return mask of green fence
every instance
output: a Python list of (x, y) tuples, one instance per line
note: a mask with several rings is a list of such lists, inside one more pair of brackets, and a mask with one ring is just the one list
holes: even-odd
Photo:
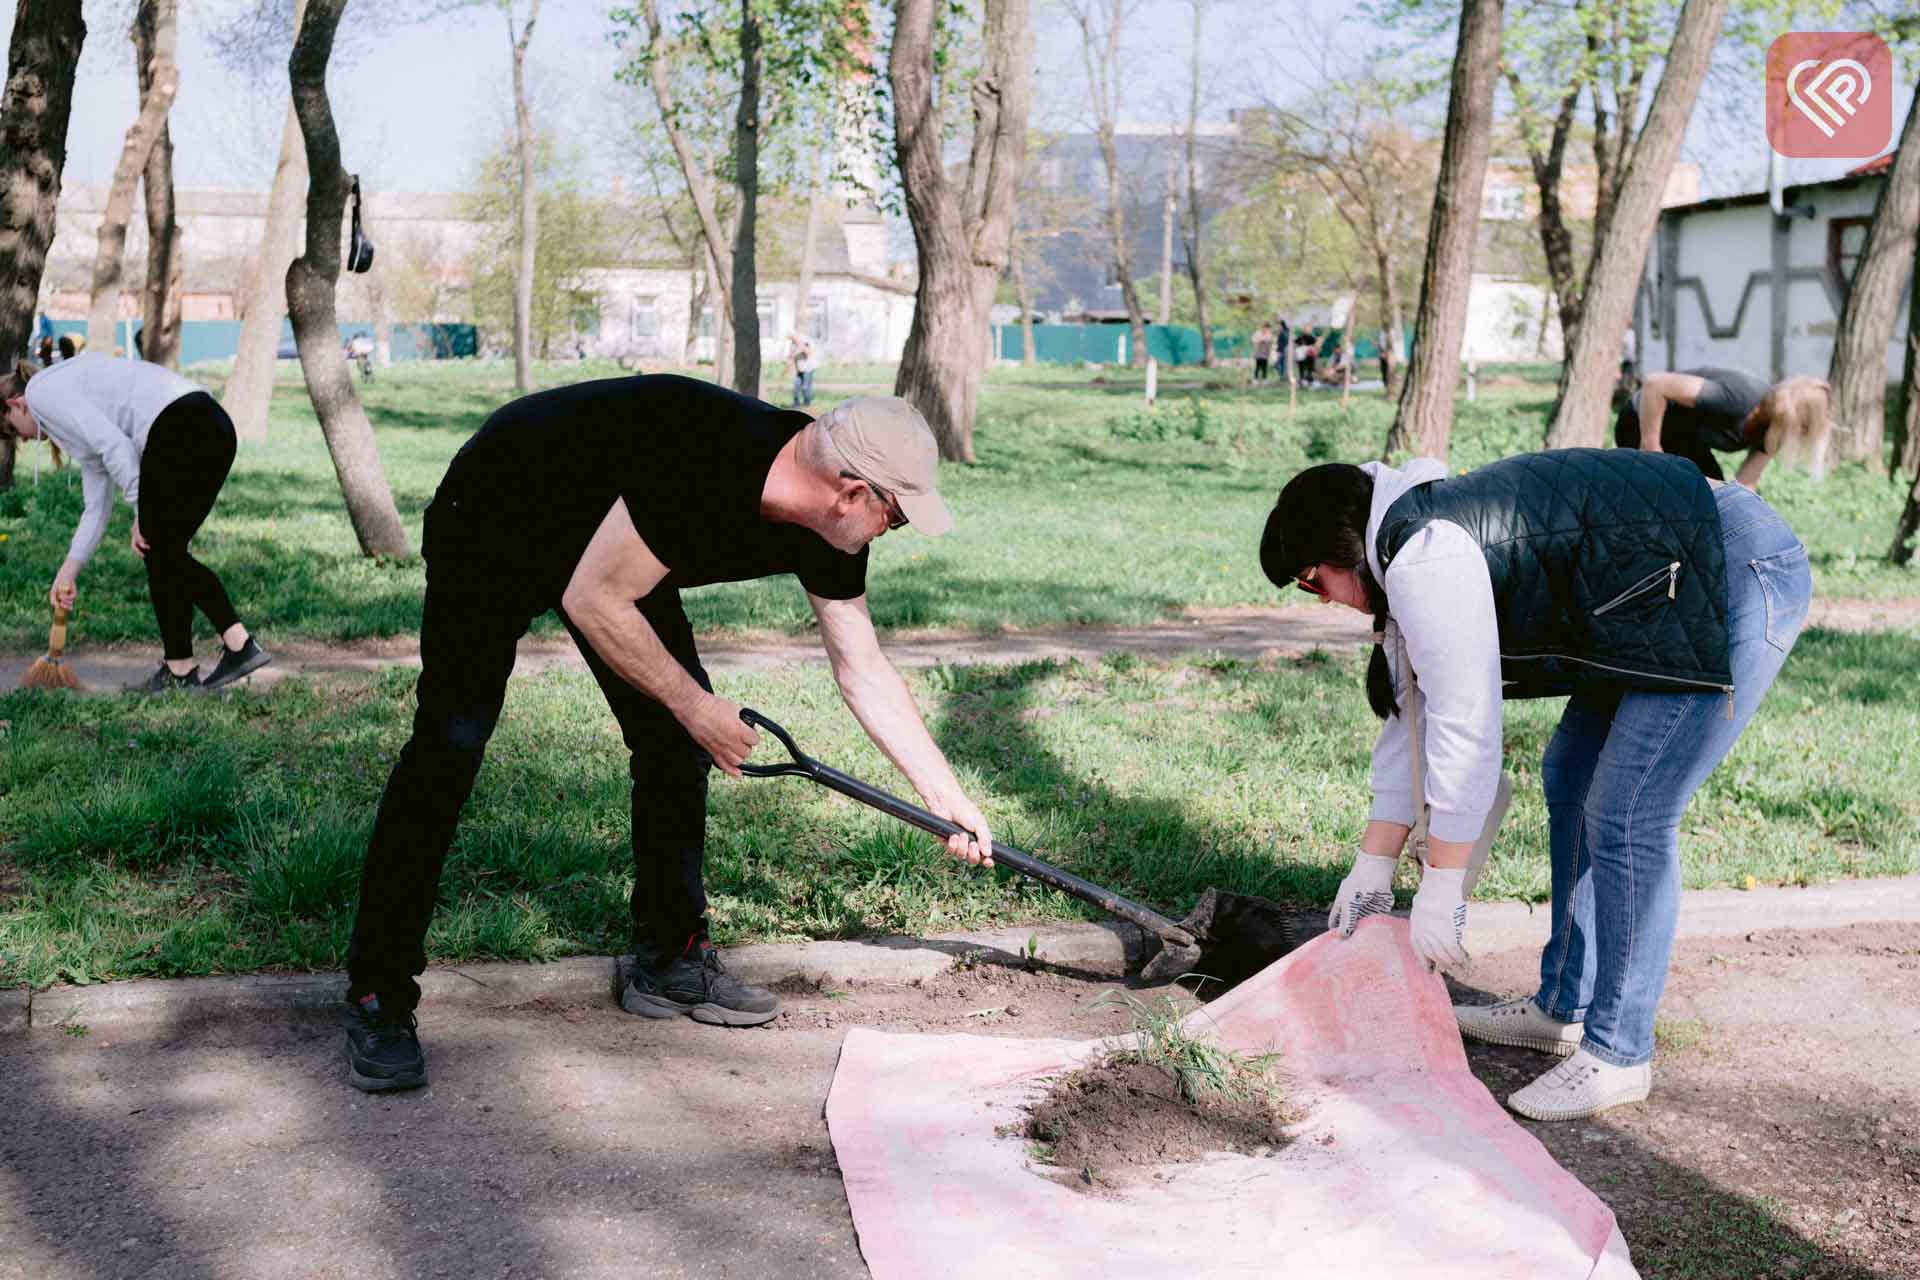
[[(1130, 359), (1131, 328), (1125, 324), (1037, 325), (1033, 325), (1036, 359), (1043, 363), (1126, 364)], [(1203, 356), (1200, 330), (1190, 326), (1164, 326), (1151, 324), (1146, 327), (1149, 355), (1164, 365), (1199, 364)], [(995, 325), (997, 357), (1015, 361), (1023, 359), (1023, 337), (1019, 323)], [(1250, 334), (1214, 332), (1215, 355), (1221, 359), (1248, 358), (1252, 355)], [(1376, 359), (1380, 351), (1374, 337), (1362, 334), (1355, 339), (1356, 360)], [(1322, 354), (1329, 354), (1338, 349), (1340, 330), (1320, 333)], [(1404, 338), (1410, 351), (1411, 331)]]

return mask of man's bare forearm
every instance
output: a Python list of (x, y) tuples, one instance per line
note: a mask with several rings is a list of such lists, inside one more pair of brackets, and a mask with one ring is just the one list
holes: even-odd
[(632, 602), (590, 597), (564, 599), (562, 609), (587, 640), (595, 652), (618, 676), (661, 704), (684, 723), (697, 702), (708, 695), (664, 645), (648, 620)]

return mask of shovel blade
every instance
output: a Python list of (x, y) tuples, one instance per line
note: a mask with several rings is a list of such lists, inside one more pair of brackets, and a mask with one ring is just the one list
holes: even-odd
[(1298, 941), (1285, 909), (1265, 898), (1208, 888), (1181, 924), (1198, 943), (1199, 955), (1188, 971), (1222, 982), (1229, 988), (1256, 974), (1289, 952)]

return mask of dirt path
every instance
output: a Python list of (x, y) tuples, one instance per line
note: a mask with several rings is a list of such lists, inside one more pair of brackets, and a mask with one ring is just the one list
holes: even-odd
[[(1113, 980), (975, 966), (912, 985), (783, 983), (787, 1011), (766, 1029), (742, 1032), (628, 1018), (604, 1003), (535, 1005), (507, 1012), (425, 1011), (433, 1086), (412, 1096), (374, 1100), (344, 1086), (337, 1032), (319, 1016), (227, 1017), (136, 1037), (39, 1031), (0, 1039), (0, 1277), (93, 1280), (122, 1277), (657, 1276), (796, 1277), (865, 1275), (821, 1110), (845, 1029), (855, 1024), (899, 1031), (1084, 1038), (1124, 1028), (1124, 1013), (1095, 1003)], [(1911, 1280), (1920, 1242), (1920, 1086), (1909, 1055), (1920, 1038), (1920, 924), (1683, 941), (1663, 1010), (1663, 1044), (1652, 1100), (1593, 1121), (1528, 1128), (1615, 1210), (1643, 1275), (1736, 1280)], [(1531, 951), (1478, 957), (1460, 992), (1479, 999), (1531, 989)], [(1536, 1054), (1475, 1048), (1470, 1055), (1477, 1076), (1501, 1097), (1548, 1065)]]
[[(1177, 620), (1139, 626), (1077, 626), (976, 633), (904, 631), (883, 635), (884, 650), (897, 666), (1008, 664), (1047, 658), (1094, 661), (1111, 652), (1162, 658), (1209, 651), (1249, 660), (1267, 653), (1299, 654), (1314, 648), (1364, 644), (1371, 628), (1368, 618), (1343, 608), (1246, 608), (1193, 610)], [(391, 666), (418, 666), (417, 640), (406, 638), (323, 647), (302, 642), (275, 646), (276, 663), (252, 678), (262, 686), (293, 675), (365, 674)], [(702, 662), (713, 672), (755, 669), (788, 663), (825, 661), (817, 637), (778, 637), (712, 641), (701, 646)], [(1903, 630), (1920, 627), (1920, 596), (1880, 601), (1837, 600), (1815, 601), (1808, 625), (1843, 631)], [(157, 659), (149, 646), (82, 649), (70, 655), (74, 669), (90, 692), (114, 692), (149, 675)], [(570, 640), (528, 637), (521, 645), (515, 671), (524, 675), (550, 669), (585, 670)], [(12, 689), (39, 653), (0, 655), (0, 689)]]

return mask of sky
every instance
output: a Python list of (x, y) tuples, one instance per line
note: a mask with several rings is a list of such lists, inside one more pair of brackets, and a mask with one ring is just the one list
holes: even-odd
[[(468, 188), (484, 156), (503, 144), (511, 125), (510, 57), (506, 24), (497, 3), (481, 3), (427, 21), (375, 28), (378, 0), (349, 5), (329, 86), (346, 164), (371, 190), (454, 191)], [(219, 63), (208, 34), (211, 23), (246, 6), (248, 0), (188, 0), (180, 23), (181, 89), (171, 117), (179, 186), (263, 188), (270, 181), (287, 98), (282, 69), (256, 82)], [(545, 0), (528, 55), (536, 121), (578, 148), (590, 174), (605, 182), (622, 171), (634, 92), (614, 83), (623, 56), (608, 39), (607, 0)], [(1347, 6), (1335, 6), (1344, 18), (1303, 0), (1214, 0), (1202, 59), (1209, 91), (1203, 114), (1219, 118), (1231, 107), (1295, 98), (1307, 76), (1304, 51), (1321, 30), (1344, 52), (1365, 52), (1390, 38)], [(113, 8), (131, 9), (128, 0), (86, 0), (90, 27), (76, 84), (67, 169), (71, 181), (108, 181), (136, 106), (131, 46)], [(1764, 185), (1766, 156), (1758, 85), (1725, 73), (1710, 86), (1718, 110), (1696, 113), (1684, 157), (1702, 165), (1707, 195), (1752, 190)], [(1190, 16), (1186, 0), (1138, 0), (1127, 29), (1125, 118), (1162, 120), (1184, 108)], [(1059, 0), (1036, 0), (1035, 125), (1054, 131), (1086, 121), (1079, 41)], [(1788, 181), (1810, 181), (1842, 173), (1851, 163), (1789, 162)], [(1894, 119), (1904, 119), (1913, 86), (1900, 85)], [(0, 20), (11, 31), (14, 3), (0, 0)]]

